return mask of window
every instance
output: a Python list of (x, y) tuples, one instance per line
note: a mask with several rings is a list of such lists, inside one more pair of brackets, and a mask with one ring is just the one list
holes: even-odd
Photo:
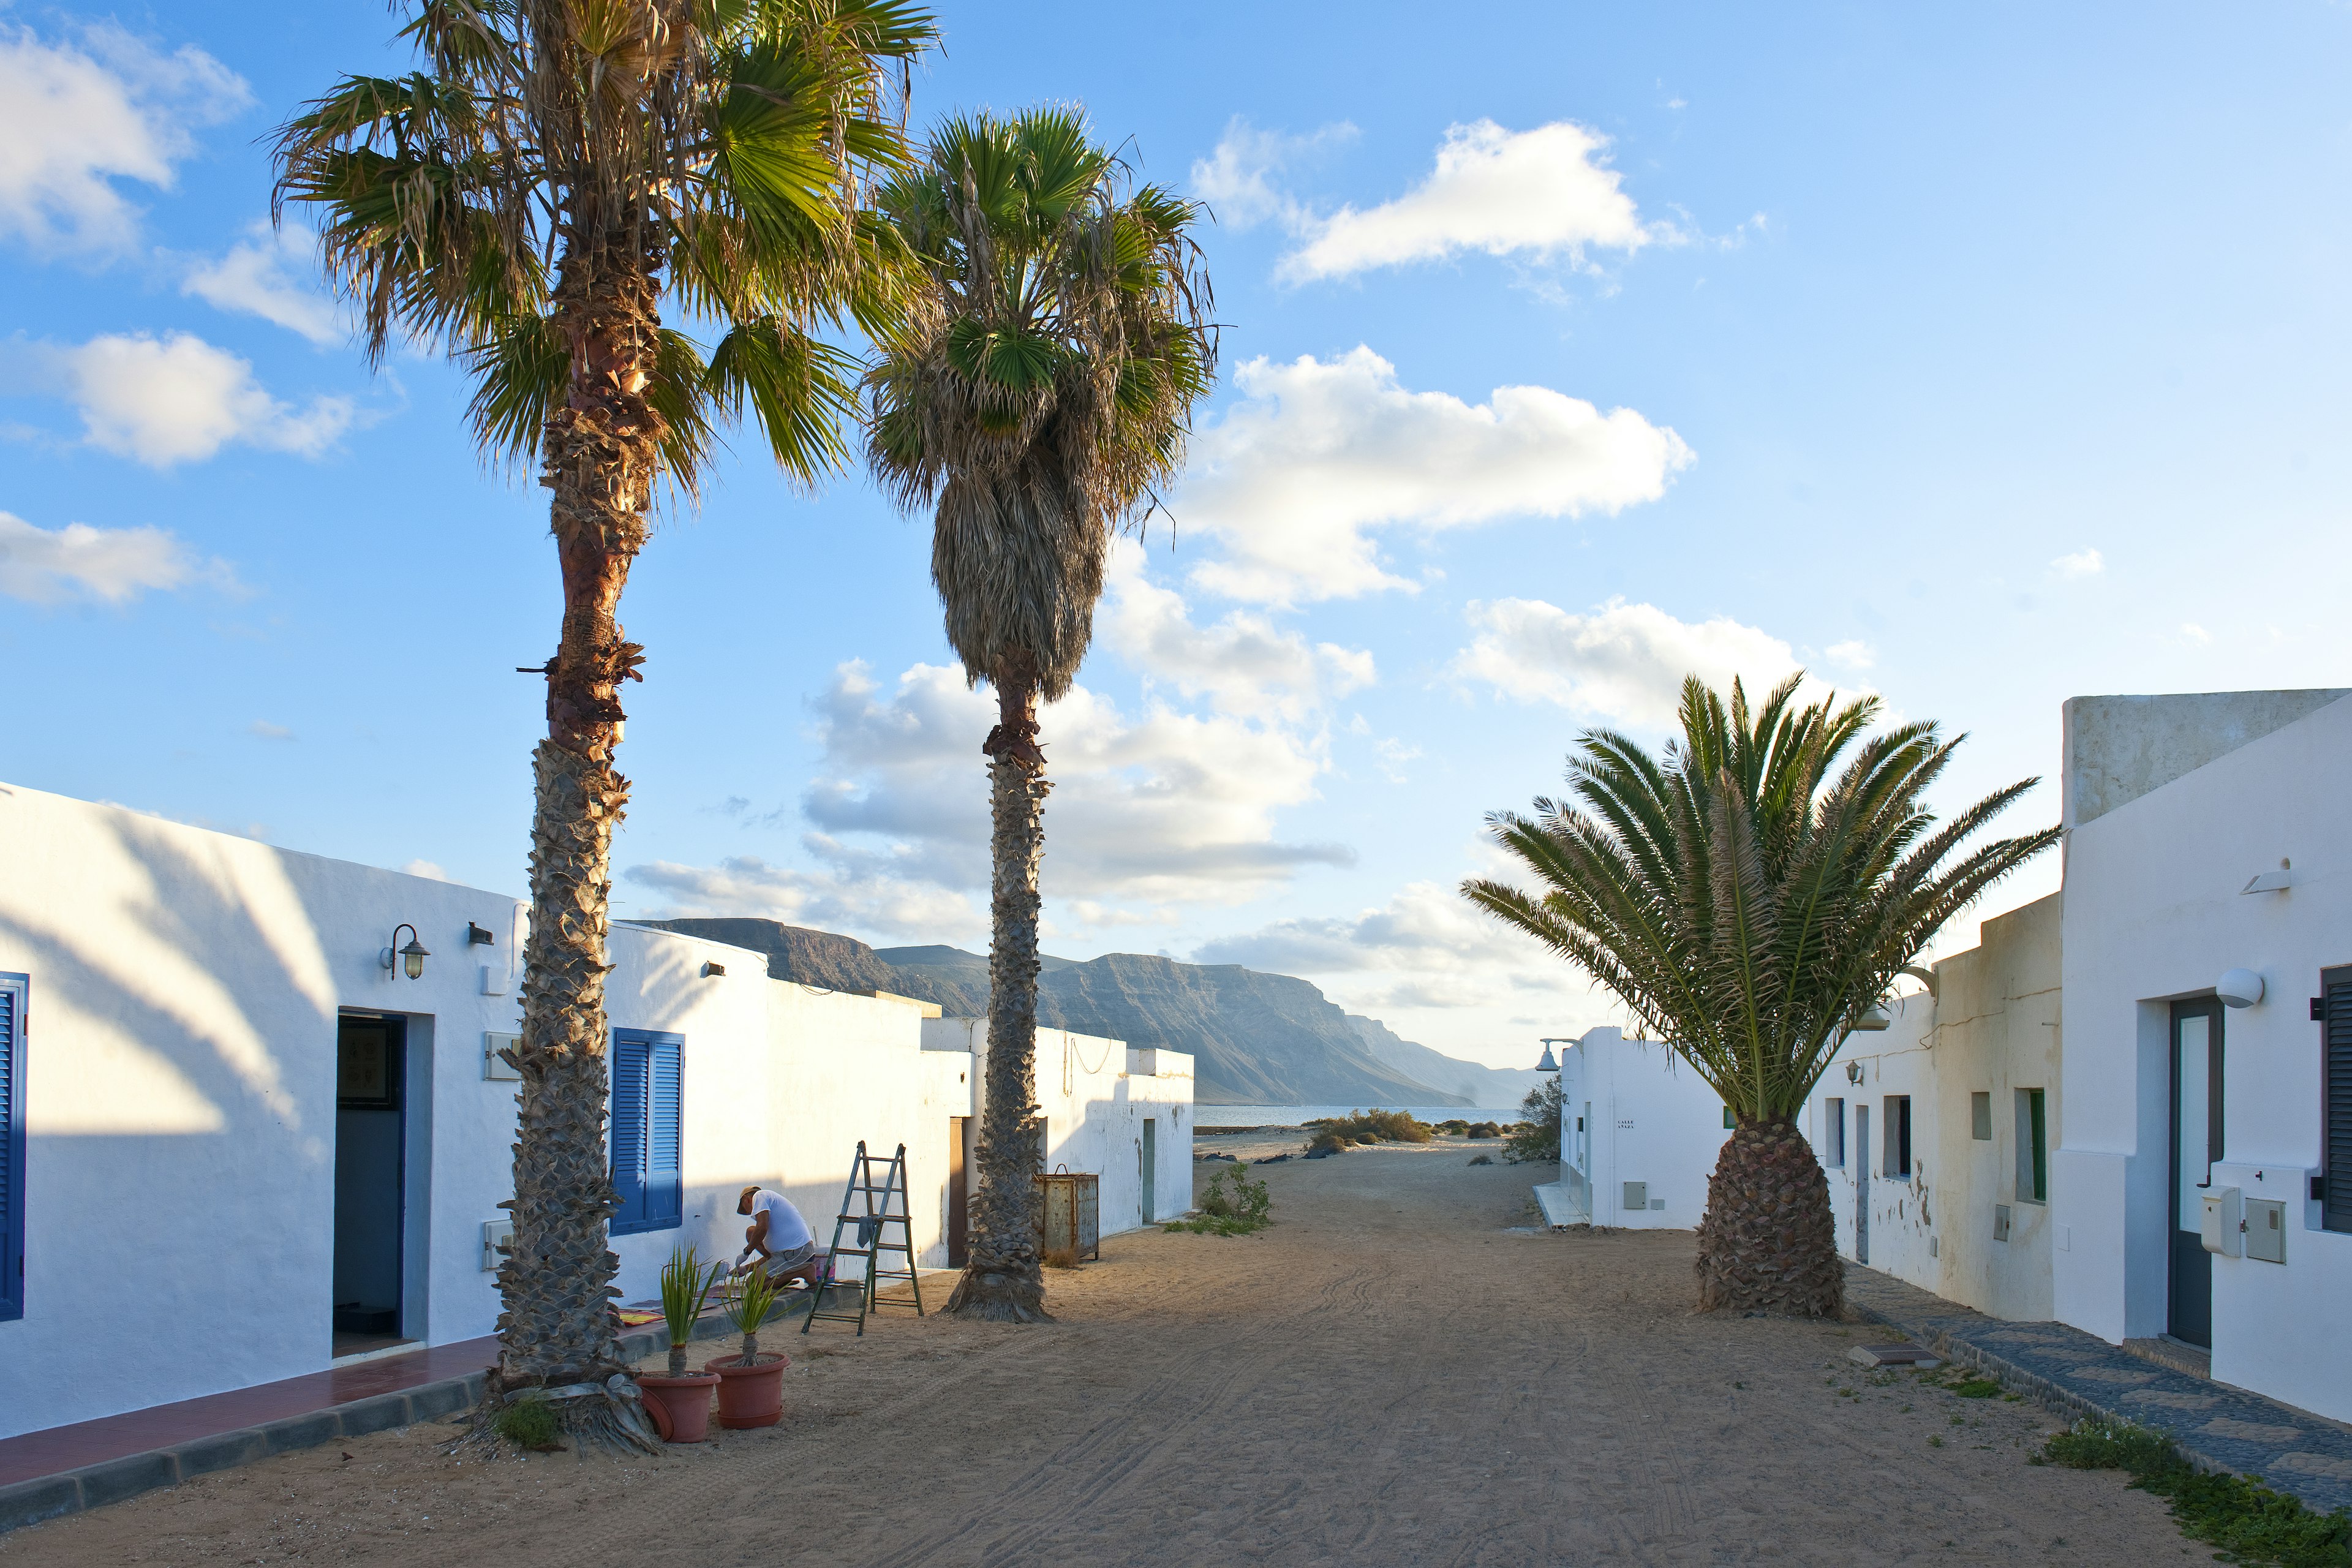
[(1822, 1153), (1826, 1166), (1842, 1169), (1845, 1163), (1845, 1100), (1842, 1098), (1827, 1098), (1822, 1100), (1823, 1117)]
[(624, 1235), (679, 1227), (682, 1222), (681, 1105), (683, 1036), (620, 1029), (614, 1031), (612, 1058), (612, 1132), (613, 1182), (621, 1207), (609, 1224), (612, 1235)]
[(1884, 1096), (1884, 1115), (1883, 1127), (1884, 1151), (1883, 1175), (1895, 1179), (1906, 1179), (1912, 1174), (1912, 1132), (1911, 1097), (1906, 1095)]
[(1992, 1135), (1991, 1094), (1988, 1091), (1971, 1092), (1971, 1136), (1974, 1141), (1991, 1141)]
[(2323, 1022), (2325, 1172), (2320, 1183), (2324, 1229), (2352, 1233), (2352, 966), (2323, 970), (2320, 1013)]
[(25, 1313), (24, 1259), (26, 1226), (25, 1205), (25, 1110), (24, 1106), (26, 1014), (29, 978), (20, 973), (0, 974), (0, 1320), (20, 1319)]
[(2045, 1089), (2022, 1088), (2014, 1089), (2017, 1157), (2015, 1197), (2021, 1202), (2047, 1203), (2047, 1135)]

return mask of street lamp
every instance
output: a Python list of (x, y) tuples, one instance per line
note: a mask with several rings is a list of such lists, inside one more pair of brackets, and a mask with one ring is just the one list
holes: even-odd
[(1544, 1047), (1543, 1056), (1535, 1070), (1547, 1073), (1557, 1072), (1561, 1069), (1563, 1060), (1555, 1058), (1551, 1047), (1557, 1045), (1564, 1046), (1576, 1043), (1574, 1037), (1543, 1037), (1540, 1042)]

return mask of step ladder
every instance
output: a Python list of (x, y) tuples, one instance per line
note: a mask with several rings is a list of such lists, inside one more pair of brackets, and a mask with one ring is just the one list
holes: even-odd
[[(856, 1308), (828, 1307), (825, 1290), (819, 1289), (800, 1331), (806, 1335), (818, 1320), (852, 1322), (862, 1338), (866, 1317), (887, 1307), (912, 1307), (919, 1317), (924, 1314), (911, 1238), (905, 1146), (902, 1142), (887, 1162), (870, 1154), (864, 1141), (858, 1142), (834, 1236), (827, 1272), (829, 1278), (846, 1256), (865, 1258), (864, 1281), (849, 1281), (856, 1289)], [(911, 1299), (878, 1295), (885, 1281), (905, 1280), (912, 1289)], [(903, 1256), (905, 1268), (884, 1268), (880, 1261), (885, 1252)], [(898, 1227), (899, 1239), (894, 1242), (887, 1238), (891, 1226)], [(844, 1246), (845, 1231), (853, 1237), (854, 1245)]]

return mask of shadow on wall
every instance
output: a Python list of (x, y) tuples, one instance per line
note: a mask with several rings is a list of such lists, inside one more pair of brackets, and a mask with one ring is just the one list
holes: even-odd
[(278, 851), (110, 810), (76, 807), (55, 837), (0, 895), (0, 969), (28, 973), (26, 1331), (47, 1321), (79, 1331), (90, 1284), (119, 1274), (132, 1256), (157, 1293), (155, 1318), (198, 1310), (211, 1333), (226, 1320), (272, 1331), (284, 1312), (317, 1325), (296, 1354), (310, 1362), (325, 1345), (332, 1230), (333, 1121), (337, 994), (317, 922)]

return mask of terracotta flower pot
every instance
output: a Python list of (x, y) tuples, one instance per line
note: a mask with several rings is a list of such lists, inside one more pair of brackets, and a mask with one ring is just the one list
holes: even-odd
[(720, 1377), (707, 1373), (676, 1377), (639, 1374), (637, 1381), (645, 1395), (646, 1406), (665, 1441), (673, 1443), (695, 1443), (706, 1440), (711, 1406), (711, 1391), (720, 1386)]
[(790, 1358), (779, 1353), (761, 1353), (748, 1365), (740, 1354), (715, 1359), (705, 1363), (705, 1372), (719, 1377), (719, 1419), (720, 1426), (733, 1430), (775, 1425), (782, 1417), (782, 1376)]

